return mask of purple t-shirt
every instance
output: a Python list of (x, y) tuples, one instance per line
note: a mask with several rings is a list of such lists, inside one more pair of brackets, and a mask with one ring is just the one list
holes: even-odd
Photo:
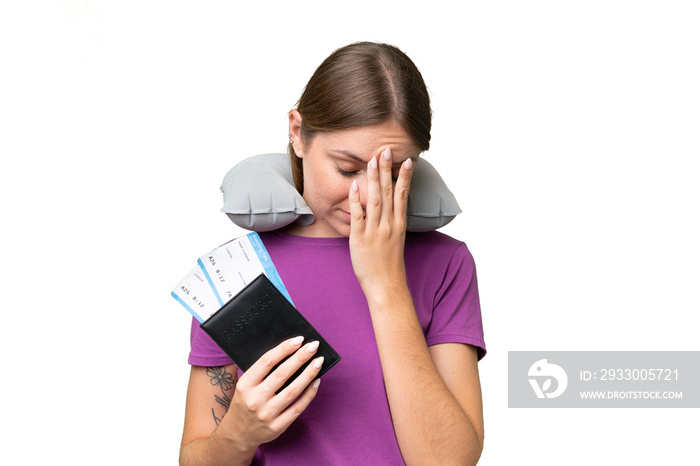
[[(322, 377), (318, 393), (304, 413), (277, 439), (260, 447), (257, 459), (272, 465), (303, 464), (403, 464), (394, 431), (383, 381), (381, 366), (367, 302), (353, 271), (347, 238), (312, 238), (295, 236), (275, 231), (259, 234), (296, 307), (341, 356), (341, 361)], [(442, 343), (466, 343), (477, 347), (480, 360), (486, 353), (484, 341), (475, 267), (473, 259), (465, 244), (439, 232), (410, 233), (406, 235), (405, 258), (408, 283), (418, 318), (429, 346)], [(233, 363), (193, 320), (189, 364), (202, 366), (219, 366)]]

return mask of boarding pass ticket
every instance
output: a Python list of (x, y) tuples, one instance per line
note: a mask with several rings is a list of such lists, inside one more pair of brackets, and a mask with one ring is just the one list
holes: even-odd
[(290, 297), (265, 247), (257, 233), (251, 233), (225, 243), (197, 260), (197, 265), (173, 290), (171, 295), (191, 313), (200, 323), (205, 321), (260, 274), (264, 274), (287, 299), (292, 302)]

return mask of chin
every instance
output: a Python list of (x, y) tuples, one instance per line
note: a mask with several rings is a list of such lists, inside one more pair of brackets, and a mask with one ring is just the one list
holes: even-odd
[(349, 224), (341, 221), (327, 222), (322, 220), (316, 219), (312, 224), (302, 228), (303, 233), (300, 234), (303, 236), (326, 237), (349, 237), (351, 228)]
[(351, 229), (350, 220), (350, 216), (343, 211), (340, 216), (336, 215), (332, 216), (325, 222), (328, 229), (328, 234), (336, 234), (334, 236), (349, 237)]
[(327, 225), (330, 227), (328, 231), (328, 236), (332, 235), (340, 237), (349, 237), (351, 229), (350, 224), (341, 223), (339, 224), (335, 224)]

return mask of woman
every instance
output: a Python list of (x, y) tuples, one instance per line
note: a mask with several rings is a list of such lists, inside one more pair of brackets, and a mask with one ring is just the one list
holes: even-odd
[[(477, 362), (485, 354), (474, 262), (465, 244), (439, 233), (405, 233), (406, 205), (413, 168), (420, 154), (429, 148), (431, 115), (428, 92), (417, 68), (403, 52), (386, 44), (358, 43), (337, 50), (315, 71), (295, 109), (289, 113), (290, 153), (297, 188), (316, 216), (312, 225), (293, 224), (280, 231), (259, 234), (297, 307), (344, 359), (322, 378), (313, 381), (321, 365), (317, 358), (287, 389), (275, 394), (289, 376), (314, 355), (318, 343), (292, 339), (271, 350), (244, 374), (239, 374), (231, 360), (193, 323), (190, 381), (180, 463), (184, 464), (310, 464), (476, 464), (483, 446), (482, 404)], [(271, 368), (292, 352), (292, 356), (265, 379)]]

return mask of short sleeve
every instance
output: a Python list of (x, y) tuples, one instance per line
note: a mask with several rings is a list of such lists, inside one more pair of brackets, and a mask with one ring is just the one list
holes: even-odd
[(190, 365), (210, 367), (215, 367), (232, 364), (232, 361), (206, 333), (201, 329), (197, 320), (193, 318), (192, 322), (190, 339), (191, 349), (188, 360)]
[(460, 243), (452, 253), (442, 280), (434, 298), (432, 319), (426, 331), (426, 341), (429, 346), (444, 343), (463, 343), (472, 345), (478, 348), (478, 360), (482, 359), (486, 354), (475, 263), (473, 257), (464, 243)]

